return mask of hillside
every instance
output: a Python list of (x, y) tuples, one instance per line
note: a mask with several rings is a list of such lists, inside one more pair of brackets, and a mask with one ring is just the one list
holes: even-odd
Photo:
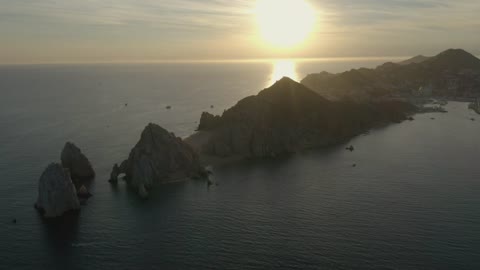
[(421, 55), (417, 55), (417, 56), (411, 58), (397, 63), (397, 64), (404, 65), (408, 65), (414, 63), (421, 63), (431, 58), (426, 56)]
[(470, 97), (480, 97), (480, 59), (462, 49), (449, 49), (433, 57), (418, 56), (399, 63), (385, 63), (374, 69), (368, 69), (364, 68), (336, 74), (330, 74), (323, 72), (306, 76), (301, 82), (308, 87), (321, 94), (332, 99), (352, 98), (358, 100), (367, 100), (373, 98), (391, 96), (419, 96)]
[(194, 147), (207, 155), (223, 157), (239, 156), (250, 157), (269, 157), (298, 151), (306, 148), (330, 145), (346, 140), (374, 126), (404, 120), (415, 108), (408, 103), (395, 101), (388, 101), (362, 104), (350, 101), (329, 101), (303, 85), (285, 77), (277, 82), (269, 88), (263, 90), (258, 95), (245, 98), (219, 116), (215, 116), (203, 112), (198, 131), (209, 134), (208, 139), (203, 140), (202, 145)]

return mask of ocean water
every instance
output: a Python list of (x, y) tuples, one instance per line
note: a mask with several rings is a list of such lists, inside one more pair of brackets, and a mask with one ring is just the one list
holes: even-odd
[[(392, 125), (357, 137), (347, 144), (356, 146), (354, 152), (344, 151), (344, 145), (308, 151), (276, 160), (247, 161), (214, 168), (214, 177), (220, 186), (208, 189), (204, 183), (193, 181), (165, 186), (154, 191), (148, 201), (140, 200), (121, 183), (116, 188), (107, 182), (112, 165), (126, 158), (147, 122), (155, 122), (183, 137), (195, 131), (201, 111), (220, 113), (242, 98), (256, 93), (281, 76), (288, 75), (299, 80), (309, 73), (325, 70), (335, 72), (361, 66), (374, 67), (382, 60), (344, 61), (293, 61), (233, 63), (203, 63), (1, 66), (0, 74), (0, 269), (373, 269), (480, 269), (480, 165), (480, 117), (467, 109), (467, 103), (450, 102), (447, 108), (450, 113), (417, 115), (415, 121)], [(33, 207), (37, 194), (38, 177), (50, 162), (59, 162), (60, 151), (67, 140), (75, 142), (91, 160), (98, 174), (90, 189), (94, 195), (77, 215), (68, 216), (56, 223), (45, 222)]]

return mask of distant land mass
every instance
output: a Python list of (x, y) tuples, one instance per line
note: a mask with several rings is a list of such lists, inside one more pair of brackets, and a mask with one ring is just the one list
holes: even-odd
[(424, 56), (422, 55), (418, 55), (416, 56), (411, 58), (397, 63), (401, 65), (406, 65), (414, 63), (421, 63), (431, 58), (431, 57)]
[(303, 79), (301, 83), (325, 97), (331, 99), (351, 98), (357, 100), (368, 100), (374, 98), (397, 97), (416, 97), (420, 96), (427, 97), (431, 96), (449, 98), (475, 98), (480, 97), (480, 59), (461, 49), (449, 49), (433, 57), (417, 56), (402, 62), (396, 63), (389, 62), (372, 69), (364, 68), (356, 69), (336, 74), (325, 72), (310, 74)]

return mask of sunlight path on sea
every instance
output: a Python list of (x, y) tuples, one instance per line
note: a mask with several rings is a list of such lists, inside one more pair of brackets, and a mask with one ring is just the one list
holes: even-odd
[(268, 85), (265, 86), (268, 87), (275, 83), (278, 80), (286, 76), (296, 81), (299, 81), (300, 77), (297, 71), (296, 63), (292, 60), (287, 60), (283, 59), (281, 60), (277, 60), (273, 62), (272, 63), (272, 72), (270, 76), (270, 80), (268, 81)]

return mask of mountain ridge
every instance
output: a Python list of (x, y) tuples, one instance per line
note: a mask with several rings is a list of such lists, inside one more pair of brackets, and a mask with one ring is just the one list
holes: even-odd
[(324, 72), (309, 74), (300, 82), (311, 89), (331, 99), (353, 98), (360, 100), (367, 100), (371, 98), (391, 96), (405, 96), (417, 95), (418, 89), (429, 89), (432, 95), (459, 97), (480, 97), (480, 59), (462, 49), (448, 49), (432, 57), (425, 57), (417, 56), (398, 63), (387, 62), (372, 69), (364, 68), (356, 69), (336, 74), (328, 74)]
[(405, 120), (409, 114), (415, 111), (415, 107), (407, 102), (397, 101), (386, 101), (366, 103), (358, 103), (351, 101), (330, 101), (304, 85), (285, 77), (275, 83), (271, 87), (263, 89), (257, 95), (246, 97), (220, 115), (215, 116), (206, 112), (202, 113), (197, 135), (206, 135), (200, 140), (195, 140), (195, 134), (186, 141), (202, 141), (193, 147), (205, 155), (220, 157), (269, 157), (296, 152), (302, 149), (332, 145), (349, 139), (375, 126)]
[(399, 62), (396, 64), (405, 65), (406, 65), (414, 63), (420, 63), (425, 61), (432, 57), (430, 57), (422, 55), (418, 55), (416, 56), (415, 56), (406, 60)]

